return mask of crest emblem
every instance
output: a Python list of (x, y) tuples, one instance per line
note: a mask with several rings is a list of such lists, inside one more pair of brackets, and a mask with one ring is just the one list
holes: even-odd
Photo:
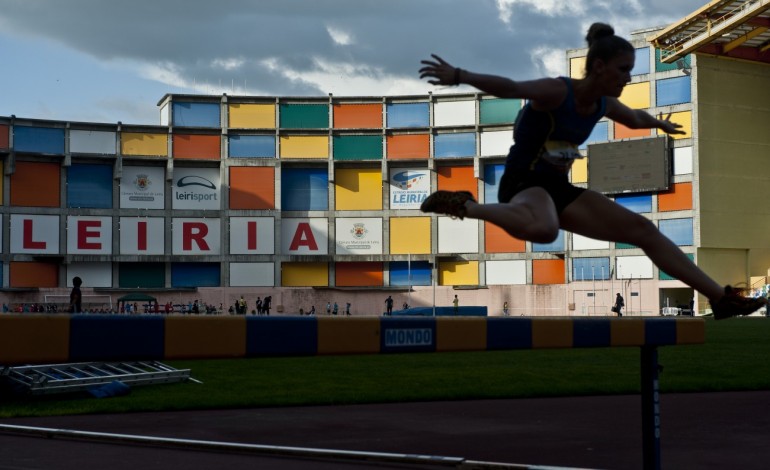
[(360, 239), (364, 237), (368, 231), (365, 227), (365, 223), (355, 223), (352, 228), (351, 233), (355, 238)]
[(142, 174), (137, 174), (135, 179), (133, 183), (137, 189), (141, 190), (145, 190), (152, 184), (148, 175)]

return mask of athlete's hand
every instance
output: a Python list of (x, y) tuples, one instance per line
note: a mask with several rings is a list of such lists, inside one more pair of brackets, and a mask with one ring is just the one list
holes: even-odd
[(419, 69), (420, 77), (421, 78), (431, 77), (436, 79), (434, 80), (428, 80), (428, 83), (435, 85), (456, 85), (456, 68), (451, 65), (435, 54), (431, 54), (431, 57), (435, 60), (424, 60), (420, 62), (425, 66)]
[(664, 118), (661, 112), (658, 117), (658, 121), (659, 123), (658, 128), (668, 134), (673, 134), (682, 135), (687, 133), (685, 131), (681, 130), (682, 126), (680, 124), (670, 121), (671, 113), (670, 113)]

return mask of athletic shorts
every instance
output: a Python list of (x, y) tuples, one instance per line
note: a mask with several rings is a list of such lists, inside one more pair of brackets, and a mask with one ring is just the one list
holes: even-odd
[(532, 187), (542, 187), (550, 196), (554, 202), (558, 214), (561, 214), (564, 209), (581, 195), (587, 189), (577, 187), (571, 184), (565, 174), (536, 171), (516, 170), (512, 170), (506, 169), (501, 179), (498, 194), (498, 199), (500, 203), (507, 203), (517, 194), (523, 190)]

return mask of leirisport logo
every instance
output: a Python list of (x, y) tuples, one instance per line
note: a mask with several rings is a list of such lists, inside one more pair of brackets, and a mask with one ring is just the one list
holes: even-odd
[(181, 178), (177, 180), (177, 187), (181, 188), (187, 186), (199, 186), (215, 190), (217, 186), (209, 180), (200, 176), (194, 175), (189, 175)]

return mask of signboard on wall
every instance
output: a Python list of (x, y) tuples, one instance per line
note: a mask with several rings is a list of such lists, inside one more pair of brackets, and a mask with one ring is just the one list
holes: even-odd
[(421, 169), (393, 168), (390, 171), (390, 209), (419, 209), (420, 205), (430, 193), (430, 172), (427, 168)]
[(382, 254), (382, 218), (337, 218), (335, 221), (336, 254), (341, 255), (355, 254), (366, 255), (377, 255)]
[(172, 253), (175, 255), (219, 255), (221, 251), (220, 222), (220, 218), (174, 218), (172, 221)]
[(67, 254), (102, 254), (106, 255), (112, 253), (112, 217), (79, 216), (67, 216)]
[(59, 254), (59, 230), (60, 220), (59, 216), (50, 215), (10, 214), (10, 249), (13, 254), (21, 253), (30, 254)]
[(119, 188), (120, 194), (120, 208), (153, 209), (164, 209), (165, 190), (164, 167), (128, 166), (124, 166), (122, 172)]
[(274, 235), (274, 217), (229, 217), (230, 254), (274, 254), (275, 250)]
[(207, 210), (220, 210), (220, 172), (219, 168), (174, 168), (172, 195), (172, 209)]
[(120, 246), (120, 254), (125, 255), (163, 255), (165, 248), (164, 224), (166, 220), (162, 217), (121, 217), (119, 230)]
[(282, 254), (289, 255), (324, 255), (328, 254), (328, 219), (324, 218), (287, 218), (281, 220), (281, 246)]
[(671, 152), (668, 135), (654, 137), (617, 141), (588, 145), (588, 188), (603, 194), (618, 194), (662, 191), (670, 189), (671, 171)]

